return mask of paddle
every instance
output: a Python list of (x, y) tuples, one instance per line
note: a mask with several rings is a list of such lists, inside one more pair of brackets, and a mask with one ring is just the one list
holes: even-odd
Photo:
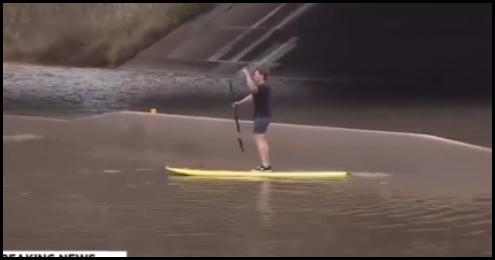
[[(238, 120), (238, 110), (237, 106), (234, 106), (234, 117), (236, 124), (237, 129), (237, 133), (240, 134), (240, 126)], [(231, 80), (229, 80), (229, 84), (232, 100), (232, 102), (235, 102), (235, 95)], [(239, 135), (238, 138), (238, 140), (241, 151), (244, 152), (244, 149), (242, 140)]]

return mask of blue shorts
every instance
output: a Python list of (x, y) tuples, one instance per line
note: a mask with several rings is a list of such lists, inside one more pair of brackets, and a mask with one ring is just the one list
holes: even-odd
[(255, 118), (254, 121), (254, 133), (257, 134), (263, 134), (267, 132), (267, 129), (271, 119), (268, 117), (262, 117), (258, 118)]

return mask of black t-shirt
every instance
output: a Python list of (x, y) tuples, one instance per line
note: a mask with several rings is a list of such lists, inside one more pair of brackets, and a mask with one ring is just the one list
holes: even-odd
[(253, 94), (254, 106), (254, 116), (255, 118), (264, 117), (271, 117), (270, 101), (271, 95), (271, 90), (269, 86), (265, 85), (259, 85), (261, 86), (257, 86), (258, 90), (256, 94)]

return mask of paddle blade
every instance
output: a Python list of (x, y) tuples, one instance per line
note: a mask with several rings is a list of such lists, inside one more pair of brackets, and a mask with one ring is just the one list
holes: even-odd
[(244, 151), (243, 143), (241, 139), (241, 138), (238, 138), (240, 148), (243, 153)]

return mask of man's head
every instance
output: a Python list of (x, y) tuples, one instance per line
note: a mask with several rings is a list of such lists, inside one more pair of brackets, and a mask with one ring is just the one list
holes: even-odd
[(258, 68), (254, 71), (253, 78), (256, 85), (261, 85), (266, 83), (268, 79), (268, 73), (264, 70), (260, 68)]

